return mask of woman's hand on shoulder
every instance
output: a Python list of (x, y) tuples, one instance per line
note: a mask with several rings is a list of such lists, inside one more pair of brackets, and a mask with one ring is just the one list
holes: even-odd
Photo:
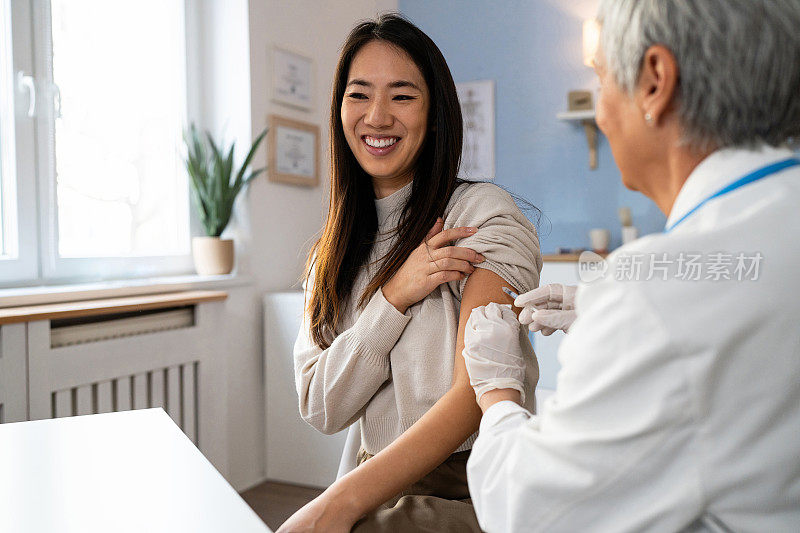
[(452, 246), (450, 242), (474, 235), (478, 228), (470, 227), (460, 227), (443, 230), (443, 221), (440, 217), (425, 239), (411, 254), (397, 272), (382, 288), (384, 296), (393, 306), (403, 313), (412, 305), (423, 299), (441, 284), (462, 279), (476, 270), (473, 264), (483, 262), (486, 258), (469, 248)]

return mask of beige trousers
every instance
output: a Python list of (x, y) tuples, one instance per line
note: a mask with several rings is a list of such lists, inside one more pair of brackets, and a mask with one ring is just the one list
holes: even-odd
[[(429, 532), (433, 533), (452, 532), (481, 533), (469, 494), (466, 475), (466, 465), (470, 451), (463, 451), (452, 455), (427, 475), (367, 515), (355, 524), (352, 533), (395, 532)], [(362, 449), (358, 454), (358, 465), (373, 457)]]

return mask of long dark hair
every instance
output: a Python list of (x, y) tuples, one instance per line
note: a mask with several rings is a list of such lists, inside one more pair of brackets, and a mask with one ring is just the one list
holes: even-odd
[(330, 346), (359, 271), (366, 263), (375, 240), (378, 225), (372, 179), (360, 166), (347, 143), (342, 126), (341, 108), (351, 63), (359, 50), (367, 43), (377, 40), (389, 43), (405, 51), (421, 71), (430, 93), (428, 130), (415, 167), (410, 196), (402, 212), (396, 229), (397, 239), (385, 256), (379, 259), (381, 266), (360, 296), (358, 305), (363, 306), (375, 292), (395, 274), (415, 248), (422, 242), (438, 217), (442, 216), (452, 194), (460, 181), (457, 177), (462, 148), (463, 124), (456, 88), (445, 59), (433, 41), (412, 23), (398, 14), (390, 13), (373, 20), (360, 23), (352, 30), (344, 44), (334, 77), (330, 118), (330, 151), (331, 167), (330, 199), (327, 222), (321, 236), (310, 252), (306, 269), (306, 279), (314, 272), (308, 305), (311, 335), (315, 343), (324, 349)]

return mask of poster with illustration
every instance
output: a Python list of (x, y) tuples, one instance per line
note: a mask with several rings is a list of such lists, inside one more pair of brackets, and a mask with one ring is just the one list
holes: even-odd
[(464, 131), (462, 158), (459, 176), (466, 179), (493, 180), (495, 176), (495, 85), (493, 80), (478, 80), (480, 81), (463, 82), (456, 85), (463, 117)]

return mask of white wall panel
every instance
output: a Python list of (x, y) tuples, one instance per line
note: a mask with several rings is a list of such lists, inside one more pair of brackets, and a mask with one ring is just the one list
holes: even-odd
[[(556, 385), (556, 377), (560, 367), (557, 357), (558, 349), (564, 337), (564, 332), (558, 331), (549, 336), (545, 336), (540, 333), (535, 333), (531, 337), (540, 367), (540, 377), (538, 389), (554, 390)], [(541, 274), (540, 286), (552, 283), (561, 283), (567, 285), (577, 285), (579, 282), (577, 266), (577, 262), (545, 262)]]
[(326, 487), (335, 480), (347, 432), (343, 431), (335, 435), (324, 435), (313, 428), (300, 417), (295, 387), (292, 350), (301, 323), (303, 308), (303, 293), (299, 292), (273, 293), (264, 296), (265, 339), (266, 429), (267, 477), (279, 481), (322, 487)]

